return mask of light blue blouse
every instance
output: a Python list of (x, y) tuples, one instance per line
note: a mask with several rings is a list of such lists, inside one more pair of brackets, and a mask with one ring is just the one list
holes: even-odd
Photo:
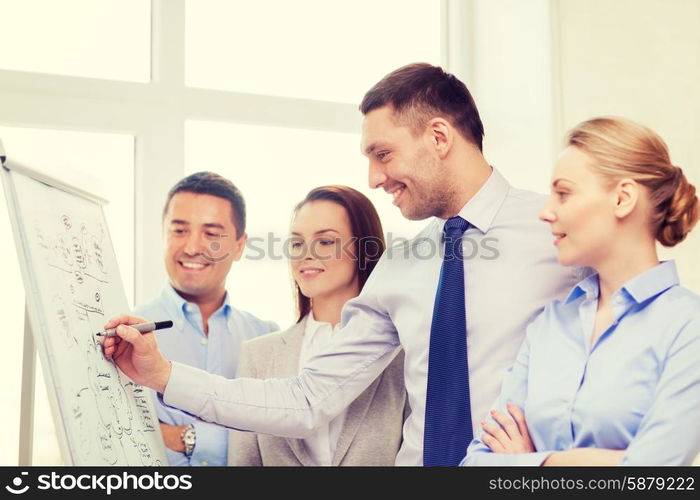
[[(598, 274), (592, 275), (576, 285), (564, 301), (553, 301), (528, 327), (525, 340), (513, 365), (506, 374), (500, 396), (492, 407), (508, 415), (505, 405), (509, 402), (523, 408), (531, 437), (537, 452), (524, 454), (495, 454), (477, 437), (470, 445), (462, 465), (540, 465), (551, 452), (581, 447), (592, 447), (625, 450), (623, 465), (690, 465), (700, 450), (700, 296), (680, 286), (674, 261), (666, 261), (631, 280), (612, 296), (614, 321), (589, 349), (599, 295)], [(488, 414), (483, 418), (495, 423)]]

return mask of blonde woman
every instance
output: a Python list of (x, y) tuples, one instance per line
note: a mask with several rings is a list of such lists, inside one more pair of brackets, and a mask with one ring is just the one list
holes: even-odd
[(650, 129), (625, 119), (607, 117), (585, 121), (572, 130), (554, 171), (551, 198), (539, 217), (550, 224), (561, 264), (589, 266), (598, 272), (576, 285), (565, 300), (550, 303), (528, 328), (526, 339), (502, 386), (502, 391), (489, 416), (482, 421), (482, 435), (470, 443), (464, 465), (689, 465), (700, 450), (700, 296), (680, 286), (674, 261), (659, 262), (655, 241), (671, 248), (682, 241), (698, 220), (698, 197), (680, 168), (671, 164), (666, 143)]

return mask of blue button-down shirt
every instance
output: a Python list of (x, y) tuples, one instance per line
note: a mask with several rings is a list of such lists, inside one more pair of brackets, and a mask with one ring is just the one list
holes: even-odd
[[(159, 348), (167, 359), (187, 364), (227, 378), (234, 378), (237, 368), (241, 342), (278, 329), (275, 323), (261, 320), (249, 313), (238, 310), (230, 305), (228, 292), (221, 307), (211, 315), (208, 321), (208, 336), (203, 330), (201, 313), (198, 306), (182, 298), (168, 283), (159, 297), (149, 303), (136, 308), (133, 314), (157, 321), (169, 319), (174, 323), (173, 328), (156, 332)], [(226, 428), (199, 420), (188, 414), (164, 405), (153, 393), (153, 399), (160, 422), (173, 425), (195, 424), (196, 444), (193, 454), (189, 457), (181, 453), (166, 449), (170, 465), (184, 466), (191, 465), (227, 465), (228, 434)]]
[[(525, 341), (513, 366), (506, 375), (500, 396), (493, 407), (507, 414), (505, 406), (508, 401), (524, 409), (530, 435), (537, 452), (525, 454), (494, 454), (478, 439), (473, 440), (463, 463), (467, 465), (540, 465), (551, 452), (581, 447), (592, 447), (625, 450), (623, 465), (690, 465), (700, 449), (700, 296), (680, 286), (674, 261), (666, 261), (633, 279), (612, 295), (613, 322), (591, 346), (599, 292), (598, 275), (592, 275), (578, 284), (563, 302), (555, 301), (528, 327)], [(487, 414), (484, 418), (494, 422)]]

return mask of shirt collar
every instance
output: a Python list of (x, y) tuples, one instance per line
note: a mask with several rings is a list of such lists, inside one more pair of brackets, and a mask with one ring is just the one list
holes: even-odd
[(177, 293), (170, 283), (166, 283), (162, 289), (161, 296), (169, 314), (174, 318), (177, 317), (184, 320), (186, 316), (184, 312), (187, 301)]
[[(195, 304), (188, 302), (181, 296), (177, 292), (168, 281), (163, 287), (161, 294), (164, 303), (167, 305), (168, 313), (175, 317), (176, 315), (184, 319), (188, 313), (192, 312), (188, 306), (195, 306)], [(228, 318), (232, 307), (230, 304), (230, 298), (228, 293), (226, 290), (222, 306), (217, 311), (222, 311)]]
[[(621, 296), (627, 301), (630, 300), (638, 304), (658, 295), (671, 287), (679, 284), (679, 280), (675, 263), (673, 260), (663, 262), (639, 275), (632, 279), (623, 286), (620, 291)], [(580, 282), (574, 287), (563, 303), (568, 303), (584, 295), (589, 299), (598, 297), (599, 292), (598, 273), (594, 273)]]
[(575, 285), (563, 303), (567, 304), (575, 300), (584, 294), (587, 299), (597, 298), (599, 289), (598, 286), (598, 273), (593, 273)]
[[(496, 215), (499, 211), (508, 193), (510, 186), (507, 180), (492, 166), (492, 172), (488, 179), (460, 211), (458, 215), (467, 221), (483, 233), (487, 233)], [(441, 230), (444, 226), (445, 219), (440, 226)]]
[[(321, 322), (316, 320), (313, 316), (313, 312), (311, 310), (307, 315), (306, 332), (308, 335), (312, 335), (318, 331), (321, 327), (325, 326), (329, 327), (332, 331), (336, 331), (331, 324), (327, 322)], [(336, 329), (339, 327), (340, 323), (336, 325)]]
[(641, 303), (649, 299), (658, 295), (671, 287), (679, 284), (679, 279), (676, 268), (675, 261), (671, 260), (662, 262), (653, 268), (634, 278), (624, 285), (623, 289), (628, 293), (630, 297), (638, 303)]

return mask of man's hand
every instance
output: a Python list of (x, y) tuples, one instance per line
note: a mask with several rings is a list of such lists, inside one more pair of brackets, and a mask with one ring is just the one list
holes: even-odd
[(158, 349), (157, 343), (153, 332), (144, 334), (126, 325), (130, 325), (147, 322), (143, 318), (125, 315), (112, 318), (104, 327), (105, 329), (116, 328), (117, 336), (104, 338), (103, 345), (103, 351), (106, 358), (114, 361), (121, 371), (138, 384), (151, 388), (160, 393), (164, 392), (170, 376), (171, 366)]
[(491, 410), (491, 414), (494, 419), (499, 425), (497, 426), (485, 421), (480, 422), (485, 432), (481, 437), (482, 442), (488, 446), (495, 453), (506, 453), (510, 454), (535, 452), (535, 448), (530, 438), (525, 418), (521, 410), (515, 405), (508, 403), (507, 407), (512, 419), (495, 410)]
[(161, 432), (163, 436), (163, 440), (166, 447), (176, 452), (185, 453), (185, 446), (181, 436), (187, 426), (184, 425), (178, 426), (166, 424), (161, 422), (160, 424)]

